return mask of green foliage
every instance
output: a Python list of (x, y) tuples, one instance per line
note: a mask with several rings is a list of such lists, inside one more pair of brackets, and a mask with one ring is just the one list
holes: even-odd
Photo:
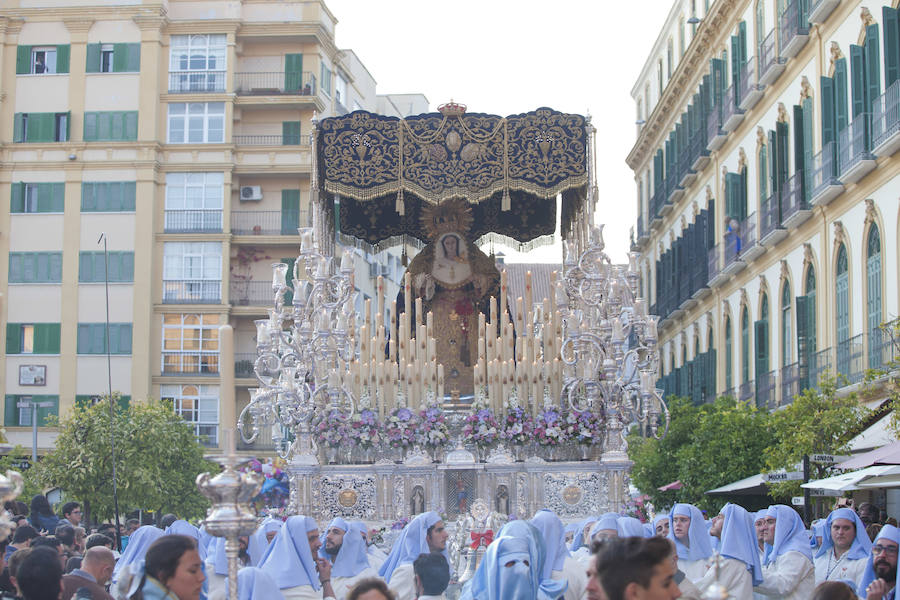
[(896, 376), (891, 376), (892, 373), (897, 373), (900, 368), (900, 319), (896, 319), (890, 323), (882, 324), (880, 328), (885, 341), (890, 337), (891, 359), (883, 368), (867, 370), (865, 379), (866, 387), (870, 389), (874, 388), (877, 383), (883, 385), (883, 392), (886, 393), (889, 413), (888, 428), (896, 437), (900, 438), (900, 383)]
[[(772, 414), (772, 426), (775, 438), (773, 444), (765, 450), (766, 465), (771, 472), (782, 468), (792, 472), (805, 454), (821, 453), (840, 454), (845, 452), (847, 443), (861, 430), (864, 421), (870, 412), (859, 403), (854, 393), (840, 398), (836, 396), (836, 381), (834, 377), (827, 375), (819, 380), (818, 390), (808, 389), (796, 397), (790, 405)], [(801, 494), (800, 481), (776, 482), (770, 485), (771, 496), (784, 497)], [(816, 479), (828, 476), (827, 465), (812, 464), (810, 478)]]
[(27, 461), (30, 465), (31, 461), (31, 450), (27, 449), (20, 445), (16, 445), (9, 453), (0, 457), (0, 473), (5, 474), (9, 470), (17, 471), (22, 475), (24, 485), (23, 490), (16, 499), (29, 504), (32, 497), (39, 494), (43, 493), (43, 489), (35, 476), (35, 469), (31, 468), (26, 469), (22, 469), (15, 465), (23, 461)]
[[(118, 492), (120, 513), (139, 508), (153, 511), (172, 512), (183, 518), (203, 517), (208, 503), (195, 486), (196, 476), (203, 471), (217, 472), (219, 468), (203, 459), (204, 447), (197, 442), (193, 429), (165, 403), (151, 400), (143, 403), (133, 402), (125, 409), (116, 401), (113, 422)], [(77, 406), (59, 423), (59, 435), (54, 450), (43, 458), (36, 469), (36, 474), (43, 485), (61, 487), (68, 497), (84, 503), (86, 517), (96, 520), (112, 518), (113, 512), (112, 472), (109, 403), (105, 401), (89, 407)]]
[[(642, 438), (634, 433), (629, 439), (629, 456), (633, 462), (632, 481), (643, 492), (649, 495), (655, 507), (662, 508), (677, 502), (688, 502), (708, 511), (717, 511), (726, 501), (742, 502), (741, 497), (707, 496), (706, 491), (759, 473), (764, 466), (763, 449), (773, 440), (768, 412), (757, 410), (753, 405), (736, 401), (730, 398), (719, 398), (714, 403), (695, 406), (686, 398), (674, 398), (669, 403), (671, 419), (669, 433), (661, 440)], [(682, 481), (682, 490), (660, 492), (657, 488), (676, 480)]]

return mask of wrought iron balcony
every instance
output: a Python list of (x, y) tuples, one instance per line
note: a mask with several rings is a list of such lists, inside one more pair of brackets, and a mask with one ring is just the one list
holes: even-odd
[(236, 378), (255, 378), (254, 365), (257, 358), (257, 353), (235, 353), (234, 356), (235, 363), (234, 368)]
[(307, 146), (311, 145), (311, 138), (310, 134), (296, 135), (262, 134), (251, 135), (241, 134), (236, 134), (231, 137), (235, 145), (240, 146)]
[(738, 98), (735, 97), (738, 91), (733, 84), (725, 92), (722, 102), (722, 129), (726, 132), (733, 132), (740, 124), (744, 118), (744, 111), (738, 105)]
[(782, 200), (780, 191), (775, 191), (763, 202), (760, 211), (761, 215), (760, 224), (760, 242), (765, 246), (773, 246), (786, 236), (787, 232), (782, 224)]
[(163, 303), (170, 304), (219, 304), (221, 300), (221, 281), (207, 280), (163, 280)]
[(168, 233), (222, 233), (222, 210), (172, 210), (166, 209), (164, 231)]
[(809, 358), (808, 365), (808, 375), (806, 383), (807, 387), (814, 388), (818, 387), (819, 381), (825, 372), (833, 370), (832, 348), (828, 348), (812, 353)]
[(879, 156), (890, 156), (900, 148), (900, 79), (898, 79), (880, 96), (873, 103), (872, 134), (872, 152)]
[(777, 408), (777, 380), (778, 370), (773, 370), (766, 373), (759, 375), (756, 381), (756, 406), (761, 409), (764, 408), (770, 410)]
[(861, 113), (850, 121), (847, 127), (838, 134), (838, 168), (840, 180), (846, 184), (855, 183), (875, 167), (875, 156), (870, 152), (871, 144), (871, 113)]
[(748, 110), (757, 104), (764, 94), (765, 85), (759, 85), (757, 67), (758, 63), (756, 57), (750, 57), (741, 68), (739, 83), (740, 88), (738, 96), (738, 106), (743, 110)]
[(806, 221), (811, 216), (811, 211), (807, 199), (808, 193), (806, 183), (806, 174), (804, 170), (800, 169), (790, 178), (784, 184), (782, 195), (782, 218), (784, 227), (789, 229), (797, 226)]
[(836, 374), (840, 377), (845, 377), (848, 384), (854, 384), (862, 381), (865, 373), (864, 338), (864, 334), (859, 334), (848, 339), (840, 341), (836, 345), (835, 349), (836, 361)]
[(297, 236), (297, 229), (301, 223), (307, 223), (307, 211), (292, 212), (276, 211), (232, 211), (231, 216), (231, 232), (236, 235), (278, 235)]
[(243, 306), (266, 307), (272, 305), (274, 301), (274, 294), (272, 290), (272, 285), (270, 281), (260, 281), (232, 279), (230, 283), (230, 301), (233, 306)]
[(174, 71), (169, 73), (169, 93), (224, 93), (226, 90), (226, 71)]
[(708, 286), (715, 287), (727, 280), (727, 276), (722, 273), (722, 263), (720, 255), (722, 244), (718, 244), (708, 250), (707, 259)]
[(814, 156), (811, 175), (812, 187), (810, 198), (810, 205), (826, 205), (843, 192), (844, 186), (838, 178), (837, 163), (837, 151), (835, 142), (828, 142), (819, 153)]
[(739, 386), (738, 391), (738, 400), (742, 402), (746, 402), (754, 399), (755, 393), (755, 383), (752, 379), (751, 381), (744, 382)]
[(185, 374), (215, 376), (219, 371), (219, 354), (217, 350), (162, 351), (162, 359), (161, 374), (166, 375), (178, 375)]
[(665, 204), (666, 196), (666, 192), (664, 183), (657, 185), (651, 200), (651, 213), (653, 221), (660, 221), (663, 214), (663, 207)]
[(779, 56), (776, 46), (776, 31), (774, 28), (766, 37), (760, 45), (758, 50), (759, 64), (759, 83), (763, 85), (770, 85), (776, 81), (781, 75), (785, 68), (786, 58)]
[(707, 150), (712, 151), (719, 149), (725, 142), (727, 134), (722, 127), (722, 117), (721, 106), (717, 106), (712, 109), (708, 116), (707, 123)]
[(792, 58), (799, 52), (808, 41), (809, 33), (809, 26), (807, 10), (809, 0), (790, 0), (780, 18), (779, 26), (780, 56), (787, 58)]
[(315, 96), (317, 92), (316, 79), (314, 74), (307, 72), (285, 72), (241, 72), (235, 73), (235, 93), (240, 96), (259, 96), (282, 95), (305, 96)]
[[(707, 148), (707, 130), (702, 122), (690, 139), (689, 144), (689, 154), (691, 158), (691, 168), (695, 173), (705, 168), (709, 161), (710, 152)], [(698, 115), (698, 119), (703, 118)]]
[(813, 0), (810, 5), (808, 20), (811, 23), (823, 23), (840, 3), (840, 0)]
[(801, 383), (800, 378), (800, 365), (798, 361), (781, 368), (780, 381), (781, 392), (780, 396), (779, 407), (788, 405), (792, 403), (795, 396), (799, 394), (802, 390), (800, 388)]

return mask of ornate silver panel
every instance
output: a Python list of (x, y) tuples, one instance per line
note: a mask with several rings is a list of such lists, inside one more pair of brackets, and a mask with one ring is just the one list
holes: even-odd
[(606, 473), (569, 473), (547, 473), (543, 474), (544, 501), (545, 505), (562, 517), (576, 517), (606, 512), (608, 505), (608, 485)]
[(323, 476), (314, 491), (322, 511), (322, 516), (327, 519), (339, 516), (344, 518), (361, 519), (371, 519), (376, 517), (377, 511), (377, 481), (375, 476), (351, 476)]

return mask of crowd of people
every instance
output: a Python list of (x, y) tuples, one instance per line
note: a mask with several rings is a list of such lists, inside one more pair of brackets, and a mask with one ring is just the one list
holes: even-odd
[[(460, 600), (657, 600), (715, 598), (743, 600), (894, 600), (898, 582), (897, 563), (900, 532), (891, 518), (882, 520), (870, 504), (855, 510), (842, 505), (807, 529), (794, 508), (778, 504), (754, 513), (728, 503), (710, 520), (693, 504), (677, 504), (648, 523), (612, 512), (567, 525), (552, 510), (540, 510), (529, 520), (511, 520), (490, 537), (473, 536), (474, 544), (490, 541), (473, 575), (461, 587)], [(16, 528), (1, 546), (0, 599), (45, 600), (222, 600), (228, 596), (226, 541), (172, 515), (165, 515), (158, 526), (129, 521), (118, 531), (111, 525), (101, 525), (89, 534), (83, 526), (80, 503), (64, 503), (58, 518), (43, 495), (33, 498), (29, 512), (23, 503), (8, 502)], [(240, 600), (438, 600), (461, 574), (452, 572), (447, 547), (449, 534), (440, 515), (430, 511), (413, 517), (386, 550), (373, 543), (365, 523), (336, 518), (323, 528), (311, 517), (266, 518), (252, 535), (239, 539), (237, 591)], [(124, 549), (117, 553), (116, 534), (122, 537)]]

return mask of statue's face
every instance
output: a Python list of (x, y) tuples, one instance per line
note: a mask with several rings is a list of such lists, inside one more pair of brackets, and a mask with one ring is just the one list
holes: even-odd
[(445, 256), (450, 258), (455, 257), (459, 255), (458, 242), (458, 238), (453, 235), (446, 235), (442, 240), (442, 245), (444, 250)]

